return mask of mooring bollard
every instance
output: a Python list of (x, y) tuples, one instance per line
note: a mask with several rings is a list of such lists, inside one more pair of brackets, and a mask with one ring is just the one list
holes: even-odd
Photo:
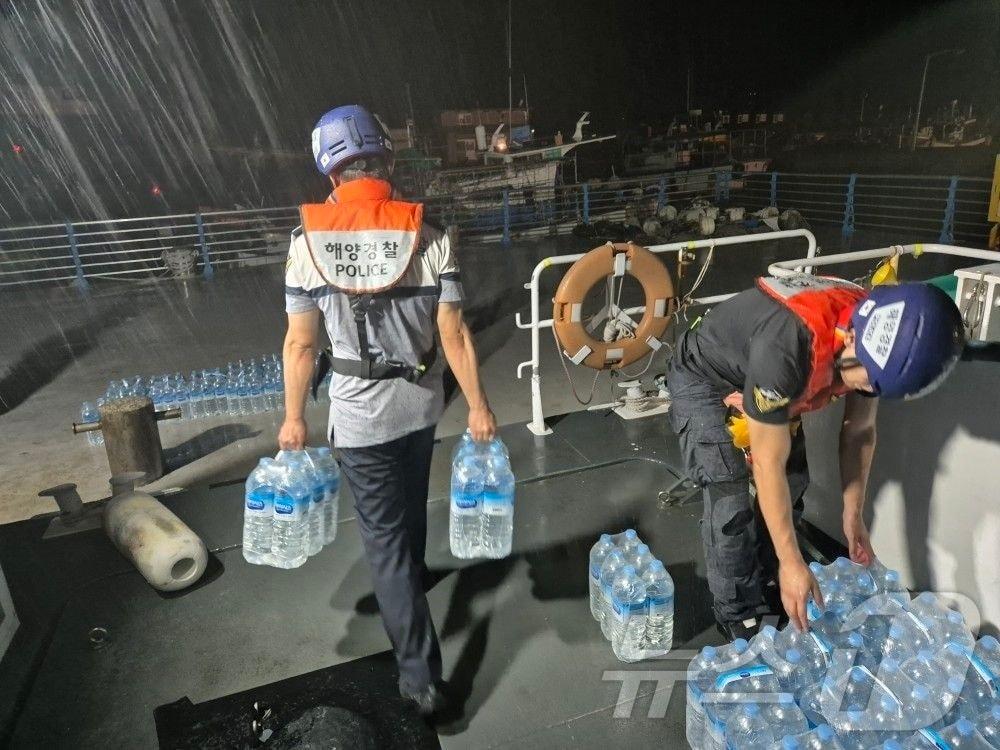
[(157, 421), (181, 417), (181, 409), (169, 409), (157, 412), (151, 399), (141, 396), (128, 396), (123, 398), (110, 400), (100, 407), (100, 422), (73, 423), (72, 429), (75, 434), (101, 429), (104, 437), (110, 470), (113, 475), (137, 472), (144, 474), (146, 482), (154, 481), (164, 475), (164, 463)]

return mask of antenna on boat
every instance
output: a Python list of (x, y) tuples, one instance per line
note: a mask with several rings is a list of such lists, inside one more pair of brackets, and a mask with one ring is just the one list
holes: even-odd
[(512, 0), (508, 0), (507, 46), (508, 58), (508, 127), (512, 127)]

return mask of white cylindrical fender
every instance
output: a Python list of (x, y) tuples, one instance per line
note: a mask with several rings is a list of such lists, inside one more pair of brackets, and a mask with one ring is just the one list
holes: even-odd
[(133, 491), (117, 495), (109, 501), (104, 510), (103, 523), (105, 531), (117, 548), (136, 568), (154, 588), (164, 591), (174, 591), (188, 587), (198, 580), (206, 570), (208, 555), (204, 543), (184, 522), (151, 495)]
[(657, 211), (657, 217), (662, 221), (670, 222), (675, 220), (678, 214), (677, 209), (675, 206), (667, 204)]
[(701, 235), (707, 237), (715, 233), (716, 227), (715, 219), (707, 215), (702, 217), (699, 223), (699, 231)]

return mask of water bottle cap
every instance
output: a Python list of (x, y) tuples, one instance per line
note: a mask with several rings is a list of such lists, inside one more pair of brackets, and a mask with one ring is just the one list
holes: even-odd
[(915, 700), (920, 701), (926, 701), (929, 697), (929, 691), (925, 686), (921, 685), (916, 685), (913, 689), (911, 693), (911, 697)]
[(810, 562), (808, 567), (813, 574), (816, 575), (820, 573), (822, 569), (822, 565), (815, 561)]
[(600, 535), (600, 541), (606, 543), (611, 541), (611, 535), (606, 533)]
[(624, 533), (625, 538), (630, 541), (637, 539), (637, 532), (633, 529), (627, 529)]
[(850, 678), (852, 682), (859, 683), (863, 682), (866, 678), (866, 672), (860, 669), (852, 668)]
[(637, 554), (642, 555), (649, 553), (649, 549), (648, 545), (644, 544), (640, 544), (637, 548)]
[(863, 639), (859, 632), (854, 631), (849, 634), (847, 640), (849, 645), (855, 648), (862, 648), (864, 644)]
[(636, 576), (636, 570), (633, 565), (626, 565), (623, 570), (623, 573), (630, 576)]
[(749, 645), (747, 640), (742, 638), (738, 638), (733, 641), (732, 645), (734, 649), (737, 653), (743, 653), (747, 649)]
[(880, 705), (883, 711), (891, 711), (895, 709), (897, 705), (897, 703), (891, 696), (887, 695), (883, 695), (880, 700)]
[(833, 740), (835, 734), (834, 730), (828, 725), (824, 723), (817, 726), (816, 729), (816, 734), (819, 739), (825, 741)]
[(750, 703), (744, 707), (744, 711), (745, 715), (752, 718), (758, 716), (760, 713), (760, 706), (754, 703)]
[(777, 634), (777, 630), (774, 626), (769, 624), (764, 626), (760, 631), (760, 633), (769, 639), (773, 640)]
[(897, 640), (903, 638), (904, 634), (903, 628), (897, 623), (893, 623), (890, 627), (889, 631), (889, 635), (893, 638)]
[(965, 621), (963, 615), (959, 612), (954, 610), (950, 610), (947, 615), (947, 618), (951, 624), (961, 624)]
[(647, 570), (657, 572), (665, 571), (665, 567), (662, 561), (655, 559), (649, 563)]
[(948, 679), (947, 685), (949, 692), (957, 695), (962, 692), (963, 684), (963, 679), (957, 676), (953, 676)]
[(781, 745), (782, 750), (797, 750), (801, 747), (799, 742), (795, 737), (790, 735), (787, 735), (782, 738)]
[(834, 564), (841, 569), (845, 569), (851, 566), (851, 561), (847, 558), (841, 556), (835, 560)]
[(795, 648), (791, 648), (786, 651), (785, 655), (785, 659), (789, 662), (793, 664), (797, 664), (801, 661), (802, 657), (801, 652)]
[(883, 669), (890, 672), (894, 672), (898, 671), (900, 666), (899, 661), (894, 658), (890, 657), (885, 657), (882, 661), (881, 665)]
[(859, 573), (856, 580), (859, 588), (864, 589), (876, 589), (875, 583), (871, 576), (866, 572), (862, 573)]
[(709, 660), (714, 660), (717, 655), (717, 651), (716, 647), (712, 646), (705, 646), (702, 650), (702, 655), (704, 659)]
[(1000, 641), (999, 641), (991, 635), (985, 635), (979, 639), (979, 645), (988, 651), (1000, 651)]
[(958, 720), (956, 723), (956, 730), (964, 737), (969, 737), (975, 730), (975, 725), (969, 720), (964, 718)]
[(848, 716), (849, 720), (852, 724), (858, 724), (861, 720), (863, 718), (864, 712), (856, 706), (852, 706), (852, 708), (846, 712)]
[(895, 584), (899, 582), (900, 578), (899, 572), (895, 570), (889, 570), (884, 574), (884, 578), (887, 583)]

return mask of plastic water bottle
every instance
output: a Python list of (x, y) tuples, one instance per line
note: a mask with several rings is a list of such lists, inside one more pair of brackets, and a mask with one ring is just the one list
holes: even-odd
[[(998, 695), (998, 684), (997, 677), (982, 660), (971, 651), (955, 643), (949, 643), (946, 651), (951, 655), (960, 650), (965, 658), (963, 679), (961, 688), (951, 719), (965, 718), (973, 719), (990, 710)], [(957, 686), (958, 679), (953, 677), (949, 684), (952, 688)]]
[(661, 654), (668, 652), (672, 647), (674, 616), (674, 583), (669, 573), (661, 561), (653, 560), (642, 575), (642, 580), (646, 590), (646, 619), (645, 646), (648, 650)]
[[(82, 402), (80, 416), (81, 422), (100, 422), (100, 417), (99, 408), (95, 402)], [(95, 430), (86, 433), (87, 441), (90, 446), (100, 446), (104, 444), (103, 433), (99, 430)]]
[(253, 405), (251, 399), (250, 376), (248, 369), (241, 361), (237, 381), (237, 391), (239, 402), (240, 415), (249, 415), (253, 413)]
[(901, 663), (916, 655), (921, 644), (915, 641), (912, 636), (902, 625), (900, 621), (894, 620), (890, 626), (887, 636), (881, 645), (880, 652), (882, 658), (891, 658)]
[(610, 534), (602, 534), (598, 540), (590, 550), (588, 575), (590, 599), (590, 611), (593, 618), (597, 621), (601, 620), (603, 601), (601, 591), (601, 567), (608, 554), (615, 550)]
[(323, 505), (324, 516), (322, 525), (323, 531), (323, 545), (331, 543), (336, 538), (339, 510), (339, 499), (340, 477), (339, 467), (328, 445), (310, 449), (314, 465), (319, 473), (323, 482), (325, 497)]
[(765, 747), (775, 740), (766, 717), (758, 704), (750, 703), (742, 706), (741, 710), (731, 717), (726, 724), (726, 750), (755, 750)]
[(257, 365), (255, 360), (251, 360), (247, 373), (250, 396), (251, 410), (254, 413), (261, 413), (265, 411), (265, 407), (263, 385), (262, 374)]
[(634, 552), (640, 543), (637, 533), (634, 529), (627, 529), (626, 531), (614, 538), (615, 542), (627, 561)]
[(307, 511), (306, 522), (307, 529), (306, 550), (308, 556), (312, 556), (318, 553), (323, 547), (324, 533), (323, 525), (325, 514), (324, 504), (325, 500), (325, 485), (310, 456), (306, 451), (291, 452), (287, 460), (289, 466), (299, 472), (310, 492), (310, 500)]
[[(692, 748), (708, 747), (709, 743), (708, 697), (715, 697), (715, 681), (719, 674), (732, 668), (744, 660), (749, 652), (749, 643), (741, 638), (719, 648), (707, 646), (693, 659), (688, 668), (687, 682), (686, 736)], [(721, 708), (712, 722), (712, 735), (722, 746), (726, 716), (721, 715)], [(729, 706), (735, 705), (730, 701)]]
[(980, 719), (979, 731), (986, 740), (995, 748), (1000, 748), (1000, 702), (996, 702)]
[(182, 419), (189, 420), (193, 418), (189, 391), (187, 381), (178, 371), (173, 377), (173, 395), (175, 407), (180, 409), (182, 413)]
[(794, 735), (804, 733), (810, 728), (806, 717), (802, 711), (796, 704), (793, 697), (790, 693), (780, 693), (776, 701), (766, 704), (762, 711), (768, 724), (771, 735), (776, 738), (788, 735)]
[(822, 633), (813, 628), (806, 632), (799, 631), (794, 625), (790, 624), (776, 634), (774, 641), (775, 648), (780, 652), (795, 649), (801, 656), (800, 668), (813, 677), (809, 683), (814, 683), (823, 677), (829, 667), (833, 654), (833, 647)]
[(225, 379), (226, 387), (226, 391), (227, 413), (232, 416), (240, 416), (240, 406), (239, 395), (237, 385), (237, 371), (233, 363), (229, 363)]
[(642, 650), (646, 627), (646, 587), (633, 566), (626, 565), (615, 579), (612, 589), (612, 601), (614, 616), (611, 639), (613, 651), (620, 661), (631, 662), (640, 660), (643, 656)]
[(886, 566), (876, 558), (868, 567), (868, 571), (876, 585), (877, 590), (893, 598), (906, 607), (910, 601), (909, 593), (902, 583), (899, 572)]
[(282, 568), (294, 568), (303, 564), (307, 558), (306, 546), (308, 527), (308, 510), (312, 495), (311, 488), (302, 473), (293, 465), (282, 467), (275, 496), (272, 547), (273, 565)]
[(937, 645), (942, 646), (950, 640), (972, 648), (973, 640), (968, 628), (965, 624), (961, 614), (949, 608), (931, 592), (924, 592), (911, 601), (909, 610), (927, 624), (929, 630)]
[(452, 468), (449, 535), (452, 555), (463, 560), (478, 556), (480, 551), (484, 478), (482, 462), (474, 450), (464, 450), (457, 455)]
[(978, 730), (977, 725), (974, 721), (964, 718), (957, 721), (954, 726), (946, 729), (941, 732), (942, 737), (948, 741), (950, 746), (954, 750), (993, 750), (992, 746), (982, 735)]
[(611, 629), (614, 615), (612, 609), (612, 591), (614, 580), (625, 565), (625, 561), (620, 549), (616, 549), (607, 555), (601, 569), (601, 588), (602, 594), (601, 623), (602, 633), (606, 639), (611, 640)]
[(786, 735), (782, 739), (781, 743), (775, 750), (843, 750), (843, 747), (838, 740), (835, 731), (826, 723), (821, 723), (812, 730), (795, 735)]
[(635, 567), (639, 575), (642, 575), (655, 558), (650, 551), (648, 545), (644, 544), (639, 544), (631, 555), (626, 556), (626, 561)]
[(248, 562), (255, 564), (271, 564), (272, 535), (274, 518), (274, 503), (276, 491), (276, 482), (281, 474), (273, 458), (262, 458), (252, 473), (248, 476), (245, 487), (245, 498), (242, 554)]
[(495, 439), (490, 445), (486, 456), (481, 519), (481, 539), (482, 555), (488, 558), (497, 559), (506, 557), (510, 554), (512, 543), (515, 485), (515, 479), (505, 452), (500, 441)]
[(472, 437), (471, 430), (467, 429), (462, 434), (452, 450), (451, 458), (453, 463), (461, 451), (476, 449), (475, 442)]

